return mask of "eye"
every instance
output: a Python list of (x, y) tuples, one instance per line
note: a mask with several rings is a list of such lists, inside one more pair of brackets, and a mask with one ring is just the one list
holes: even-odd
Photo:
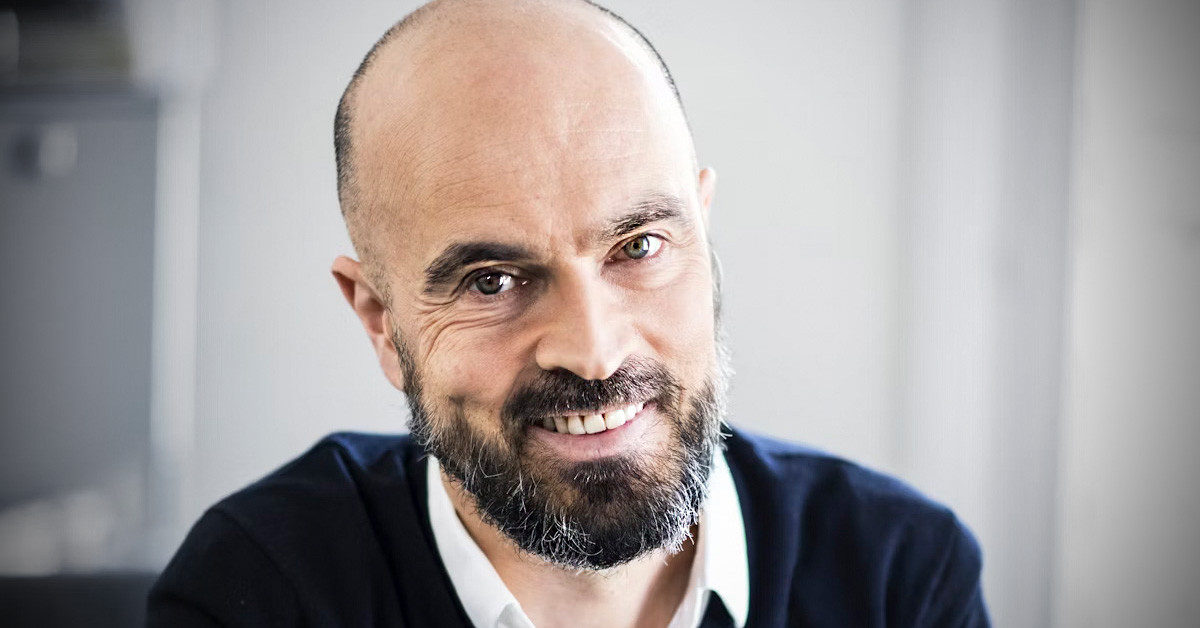
[(507, 291), (516, 285), (515, 278), (510, 274), (497, 271), (487, 271), (476, 276), (469, 281), (469, 289), (476, 291), (484, 295), (491, 296)]
[(656, 236), (649, 234), (642, 234), (628, 241), (621, 246), (621, 252), (629, 259), (636, 260), (645, 258), (653, 255), (658, 252), (662, 245), (662, 239)]

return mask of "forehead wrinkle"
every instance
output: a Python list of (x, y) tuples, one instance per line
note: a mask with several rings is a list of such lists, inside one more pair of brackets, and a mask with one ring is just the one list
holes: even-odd
[[(419, 187), (414, 199), (419, 207), (436, 208), (441, 211), (464, 207), (476, 209), (513, 207), (537, 201), (542, 197), (567, 187), (574, 187), (595, 179), (614, 168), (590, 168), (583, 174), (564, 167), (565, 164), (610, 164), (618, 169), (645, 154), (648, 148), (642, 143), (632, 139), (615, 146), (607, 146), (601, 151), (585, 149), (578, 143), (543, 144), (535, 150), (519, 150), (540, 138), (525, 137), (511, 140), (495, 141), (474, 151), (440, 151), (447, 157), (439, 161), (430, 154), (419, 161), (412, 187)], [(620, 134), (627, 136), (644, 134), (644, 129), (633, 127), (615, 127), (599, 130), (610, 139)], [(568, 134), (586, 139), (597, 136), (597, 129), (573, 129)]]

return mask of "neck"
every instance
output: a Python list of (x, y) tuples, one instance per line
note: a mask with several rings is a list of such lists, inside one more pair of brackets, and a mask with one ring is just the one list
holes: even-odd
[[(461, 521), (531, 620), (539, 628), (571, 627), (660, 628), (667, 625), (685, 596), (695, 553), (695, 544), (688, 540), (680, 552), (673, 554), (660, 550), (621, 566), (601, 571), (576, 571), (546, 562), (520, 550), (498, 530), (483, 521), (464, 492), (442, 473), (442, 481)], [(699, 530), (693, 527), (693, 539)]]

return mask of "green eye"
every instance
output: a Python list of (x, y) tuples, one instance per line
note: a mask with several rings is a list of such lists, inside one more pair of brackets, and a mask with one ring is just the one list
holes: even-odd
[(642, 259), (655, 253), (661, 248), (662, 242), (660, 238), (647, 234), (643, 234), (625, 243), (621, 249), (625, 256), (630, 259)]
[(489, 272), (478, 276), (471, 281), (470, 288), (482, 294), (490, 296), (498, 294), (512, 288), (514, 284), (514, 279), (512, 275), (501, 272)]

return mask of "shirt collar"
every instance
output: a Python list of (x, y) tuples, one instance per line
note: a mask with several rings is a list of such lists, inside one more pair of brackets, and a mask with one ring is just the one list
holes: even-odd
[(749, 573), (744, 522), (735, 484), (723, 453), (719, 450), (714, 457), (713, 471), (710, 479), (709, 494), (702, 514), (699, 543), (697, 547), (698, 585), (701, 591), (711, 591), (719, 596), (737, 627), (741, 628), (746, 623), (749, 604)]
[(460, 520), (441, 480), (440, 466), (436, 458), (430, 455), (427, 473), (427, 488), (429, 517), (438, 551), (460, 601), (472, 624), (482, 628), (490, 628), (502, 625), (499, 620), (514, 613), (510, 608), (520, 609), (519, 604)]
[[(735, 484), (722, 452), (718, 451), (714, 458), (708, 496), (701, 516), (699, 540), (688, 592), (679, 612), (695, 615), (693, 620), (685, 620), (684, 625), (697, 626), (702, 616), (710, 593), (718, 594), (738, 628), (746, 624), (749, 601), (749, 581), (744, 522)], [(457, 594), (472, 624), (482, 627), (517, 626), (532, 626), (517, 601), (459, 519), (441, 480), (440, 464), (430, 455), (427, 476), (428, 511), (436, 545)], [(694, 607), (694, 613), (687, 611), (689, 606)]]

